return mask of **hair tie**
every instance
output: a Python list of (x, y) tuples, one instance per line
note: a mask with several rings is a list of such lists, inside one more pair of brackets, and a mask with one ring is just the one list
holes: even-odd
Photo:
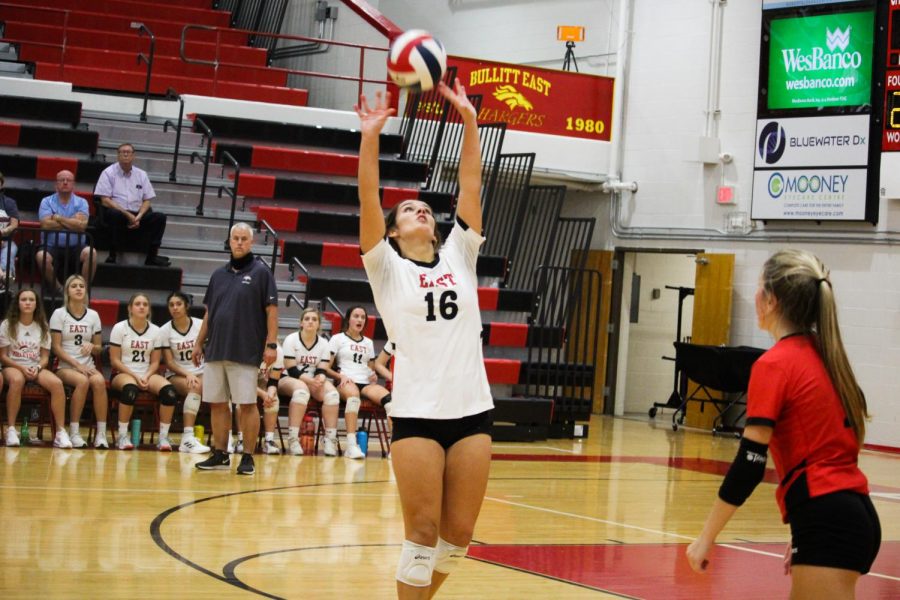
[(817, 281), (817, 285), (819, 285), (819, 286), (824, 282), (829, 284), (830, 287), (830, 280), (829, 282), (827, 278), (819, 278)]

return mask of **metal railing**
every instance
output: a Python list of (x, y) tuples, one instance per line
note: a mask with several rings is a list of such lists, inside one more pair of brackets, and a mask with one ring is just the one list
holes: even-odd
[(508, 257), (508, 271), (505, 280), (507, 286), (517, 289), (526, 289), (533, 285), (532, 276), (535, 268), (539, 266), (564, 266), (548, 260), (555, 238), (556, 230), (566, 190), (564, 186), (529, 186), (523, 221), (518, 230), (518, 235), (528, 243), (517, 244), (515, 254)]
[(168, 132), (168, 127), (171, 126), (176, 129), (176, 138), (173, 156), (172, 168), (169, 175), (169, 182), (177, 182), (177, 168), (180, 146), (185, 101), (175, 89), (171, 87), (167, 89), (166, 97), (178, 100), (180, 104), (178, 120), (177, 125), (172, 121), (168, 119), (164, 122), (163, 127), (164, 132)]
[[(226, 161), (233, 166), (235, 170), (233, 187), (230, 189), (223, 185), (218, 188), (218, 197), (221, 198), (223, 191), (229, 195), (231, 199), (230, 211), (228, 228), (229, 234), (234, 223), (236, 208), (236, 203), (238, 195), (238, 188), (240, 172), (240, 164), (228, 151), (224, 151), (221, 156), (223, 161), (221, 178), (224, 178), (224, 172), (226, 167), (225, 163)], [(228, 238), (225, 239), (225, 249), (228, 250), (229, 246)]]
[[(269, 236), (271, 235), (273, 239), (273, 245), (271, 259), (270, 269), (274, 275), (274, 273), (277, 262), (277, 256), (279, 248), (279, 237), (276, 231), (264, 220), (259, 220), (257, 223), (257, 231), (260, 231), (263, 227), (266, 231), (264, 239), (264, 244), (268, 243)], [(229, 232), (231, 228), (231, 225), (229, 225)], [(226, 250), (227, 246), (227, 239), (226, 242)]]
[[(231, 12), (230, 27), (235, 28), (249, 29), (269, 33), (278, 33), (281, 29), (288, 4), (288, 0), (214, 0), (213, 9), (223, 10)], [(275, 42), (267, 38), (261, 41), (254, 36), (248, 41), (251, 46), (265, 48), (271, 52), (274, 48)]]
[(194, 128), (199, 127), (206, 139), (206, 150), (205, 157), (201, 157), (200, 153), (196, 151), (192, 152), (190, 159), (191, 164), (194, 164), (196, 158), (203, 162), (204, 166), (200, 195), (200, 199), (195, 211), (196, 215), (201, 216), (204, 214), (204, 210), (205, 194), (207, 185), (208, 171), (211, 158), (211, 154), (213, 134), (211, 130), (201, 118), (198, 117), (194, 119)]
[(156, 38), (150, 29), (142, 22), (131, 22), (131, 28), (137, 30), (140, 38), (145, 32), (150, 39), (149, 56), (141, 52), (137, 56), (137, 62), (139, 66), (142, 60), (146, 63), (147, 67), (142, 111), (140, 114), (140, 120), (146, 123), (147, 117), (147, 107), (149, 96), (150, 85), (152, 69), (154, 61)]
[[(222, 44), (221, 35), (246, 34), (251, 37), (255, 36), (269, 38), (277, 40), (281, 39), (314, 42), (348, 48), (355, 48), (359, 50), (358, 67), (358, 75), (354, 76), (333, 74), (319, 71), (314, 71), (287, 69), (280, 69), (287, 75), (309, 76), (357, 83), (357, 96), (362, 93), (364, 83), (386, 84), (391, 83), (384, 79), (373, 79), (365, 77), (366, 51), (387, 53), (389, 48), (374, 46), (304, 36), (268, 33), (249, 29), (243, 29), (223, 28), (205, 25), (190, 24), (183, 26), (179, 50), (182, 61), (191, 64), (213, 66), (213, 95), (218, 94), (219, 68), (225, 66), (236, 69), (249, 70), (260, 69), (260, 67), (241, 63), (225, 62), (220, 60), (219, 54)], [(210, 31), (215, 32), (215, 56), (213, 60), (191, 58), (186, 55), (186, 47), (189, 32), (193, 30)]]
[(521, 228), (528, 197), (529, 183), (535, 157), (535, 153), (499, 154), (499, 167), (484, 195), (483, 206), (483, 215), (484, 231), (489, 233), (483, 252), (486, 254), (511, 258), (515, 255), (517, 246), (522, 239)]

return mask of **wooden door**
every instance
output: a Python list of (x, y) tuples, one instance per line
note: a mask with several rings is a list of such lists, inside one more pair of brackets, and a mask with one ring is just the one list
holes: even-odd
[[(732, 308), (734, 261), (734, 254), (717, 254), (699, 253), (696, 258), (695, 289), (691, 335), (691, 342), (695, 344), (710, 345), (725, 345), (729, 344)], [(685, 422), (689, 426), (711, 429), (714, 417), (718, 414), (714, 406), (706, 405), (701, 413), (701, 403), (689, 402)], [(689, 397), (697, 387), (692, 381), (688, 383)]]
[(610, 310), (611, 304), (614, 256), (614, 252), (606, 250), (589, 250), (584, 269), (600, 271), (601, 277), (601, 287), (599, 301), (599, 306), (583, 306), (587, 310), (590, 318), (581, 321), (590, 324), (590, 331), (594, 330), (594, 318), (600, 320), (597, 360), (594, 372), (594, 391), (592, 403), (592, 413), (601, 414), (604, 408), (604, 389), (606, 385), (606, 367), (608, 352), (608, 326), (610, 322)]

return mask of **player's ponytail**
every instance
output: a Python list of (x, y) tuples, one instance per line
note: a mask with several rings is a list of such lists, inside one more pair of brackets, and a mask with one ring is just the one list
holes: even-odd
[(801, 250), (784, 250), (775, 254), (767, 260), (763, 268), (762, 283), (765, 292), (774, 295), (778, 303), (778, 310), (782, 317), (806, 331), (815, 334), (817, 348), (839, 396), (849, 422), (861, 446), (865, 437), (865, 422), (868, 417), (866, 401), (853, 372), (844, 348), (837, 318), (837, 310), (828, 271), (820, 260), (811, 253)]

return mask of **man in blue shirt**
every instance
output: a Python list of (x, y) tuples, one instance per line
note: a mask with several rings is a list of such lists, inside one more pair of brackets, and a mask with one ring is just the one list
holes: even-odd
[(0, 239), (0, 275), (0, 289), (7, 287), (8, 280), (15, 280), (15, 265), (17, 246), (12, 239), (12, 235), (19, 223), (19, 215), (16, 201), (3, 193), (5, 181), (2, 173), (0, 173)]
[(40, 227), (46, 231), (42, 236), (42, 246), (35, 256), (36, 261), (44, 276), (44, 282), (54, 287), (57, 274), (62, 280), (79, 270), (87, 282), (92, 280), (96, 270), (96, 251), (88, 245), (84, 232), (88, 223), (89, 208), (86, 200), (73, 193), (75, 179), (73, 173), (64, 169), (58, 173), (56, 178), (55, 193), (42, 199), (39, 210)]

